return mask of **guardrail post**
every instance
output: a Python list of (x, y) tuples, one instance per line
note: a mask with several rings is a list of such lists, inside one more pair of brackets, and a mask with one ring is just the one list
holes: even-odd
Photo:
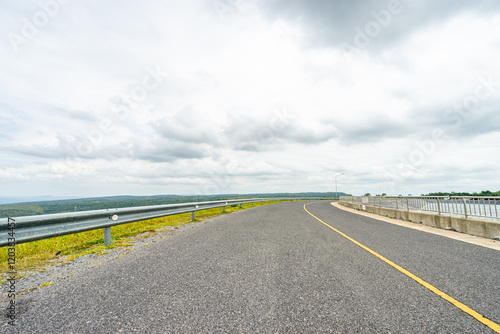
[(406, 197), (407, 211), (409, 211), (409, 202), (408, 197)]
[(466, 200), (464, 197), (463, 201), (464, 205), (464, 211), (465, 217), (466, 219), (468, 218), (467, 211)]
[(106, 246), (109, 246), (111, 243), (111, 228), (109, 227), (104, 227), (104, 242)]
[[(260, 201), (263, 206), (263, 202), (276, 203), (283, 203), (289, 201), (286, 199), (271, 199), (264, 200), (262, 197), (260, 200), (247, 199), (210, 201), (198, 203), (183, 203), (153, 206), (145, 209), (141, 208), (124, 208), (100, 210), (64, 214), (50, 215), (35, 216), (26, 218), (26, 222), (30, 223), (35, 222), (39, 225), (30, 226), (23, 230), (19, 237), (16, 234), (16, 243), (21, 243), (31, 241), (41, 240), (61, 235), (61, 228), (64, 234), (72, 234), (81, 232), (82, 229), (103, 230), (104, 243), (107, 247), (112, 244), (111, 231), (111, 227), (121, 224), (131, 223), (144, 220), (152, 214), (161, 217), (170, 215), (187, 214), (191, 212), (193, 221), (196, 221), (196, 212), (206, 210), (207, 207), (218, 208), (222, 207), (224, 212), (227, 206), (236, 205), (235, 203), (240, 202), (241, 208), (247, 203), (252, 203), (253, 206)], [(7, 233), (0, 233), (0, 247), (8, 246), (8, 240)], [(5, 218), (0, 218), (0, 231), (5, 231), (10, 219)], [(307, 199), (297, 198), (292, 201), (301, 201)], [(79, 223), (74, 226), (73, 221)]]
[(221, 212), (225, 212), (225, 208), (227, 207), (223, 206), (223, 211)]
[(438, 215), (441, 215), (441, 211), (439, 197), (437, 199), (438, 213)]
[(242, 204), (240, 202), (239, 206), (240, 210), (242, 208)]

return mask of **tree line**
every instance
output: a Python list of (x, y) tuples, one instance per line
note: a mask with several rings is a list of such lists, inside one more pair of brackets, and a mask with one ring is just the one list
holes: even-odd
[[(458, 196), (477, 197), (481, 196), (488, 197), (500, 197), (500, 191), (494, 192), (492, 192), (488, 190), (484, 191), (479, 192), (481, 193), (474, 192), (472, 193), (466, 192), (433, 192), (426, 194), (421, 194), (421, 196)], [(386, 192), (381, 194), (374, 195), (377, 196), (387, 196)], [(366, 193), (362, 196), (372, 196), (370, 193)], [(409, 193), (408, 196), (412, 196)], [(398, 195), (401, 196), (403, 195)]]
[(423, 196), (475, 196), (473, 197), (480, 196), (485, 196), (489, 197), (500, 196), (500, 191), (493, 192), (488, 190), (484, 191), (479, 192), (481, 193), (474, 192), (472, 193), (464, 192), (437, 192), (426, 194), (421, 195)]

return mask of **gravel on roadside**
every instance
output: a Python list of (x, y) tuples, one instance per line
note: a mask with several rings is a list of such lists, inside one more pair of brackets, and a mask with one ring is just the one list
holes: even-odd
[[(57, 282), (68, 278), (80, 272), (91, 269), (126, 255), (139, 249), (150, 245), (202, 224), (206, 224), (217, 217), (197, 222), (191, 222), (177, 227), (169, 226), (158, 229), (153, 233), (149, 231), (135, 236), (129, 237), (129, 246), (106, 249), (100, 252), (80, 256), (69, 262), (66, 260), (72, 255), (61, 256), (42, 268), (33, 269), (22, 273), (22, 278), (16, 279), (16, 297), (22, 296), (48, 285), (57, 283)], [(1, 294), (0, 298), (0, 302), (7, 302), (7, 284), (4, 284), (2, 288), (6, 292)], [(5, 274), (5, 280), (8, 274)]]

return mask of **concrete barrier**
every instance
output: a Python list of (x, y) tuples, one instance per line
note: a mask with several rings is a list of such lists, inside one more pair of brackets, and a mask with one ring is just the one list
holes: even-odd
[(393, 209), (352, 203), (341, 201), (338, 204), (351, 208), (392, 218), (394, 218), (443, 229), (452, 230), (476, 236), (498, 240), (500, 240), (500, 223), (492, 221), (457, 217), (446, 215), (442, 215), (427, 213)]

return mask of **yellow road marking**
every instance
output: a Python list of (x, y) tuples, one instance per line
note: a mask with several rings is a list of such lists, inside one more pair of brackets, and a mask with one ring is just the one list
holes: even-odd
[(398, 265), (374, 251), (348, 236), (320, 219), (307, 210), (306, 206), (311, 203), (304, 204), (304, 209), (307, 213), (320, 222), (355, 244), (362, 248), (399, 271), (411, 278), (426, 288), (447, 301), (485, 325), (500, 334), (500, 325), (486, 318), (482, 315), (445, 293)]

